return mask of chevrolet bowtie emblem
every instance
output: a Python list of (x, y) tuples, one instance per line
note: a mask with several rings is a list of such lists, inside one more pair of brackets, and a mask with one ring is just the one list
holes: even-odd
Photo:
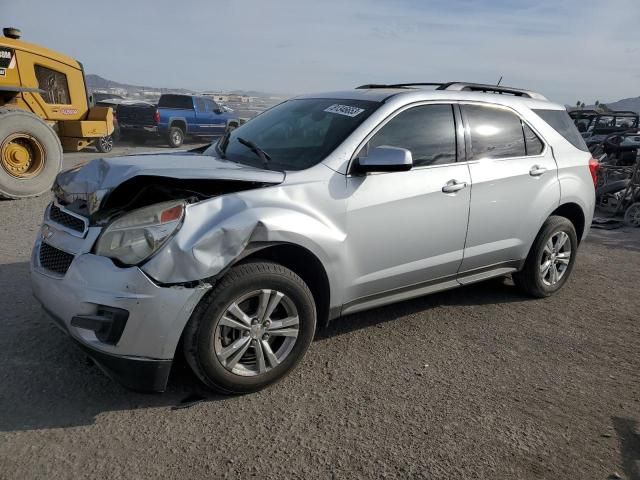
[(54, 233), (50, 228), (48, 225), (43, 225), (41, 231), (41, 237), (43, 240), (48, 239), (52, 237)]

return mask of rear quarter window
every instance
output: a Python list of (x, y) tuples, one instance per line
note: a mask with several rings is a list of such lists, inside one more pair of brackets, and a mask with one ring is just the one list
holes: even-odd
[(584, 140), (580, 134), (573, 121), (565, 110), (533, 109), (534, 112), (575, 147), (586, 152), (590, 152)]

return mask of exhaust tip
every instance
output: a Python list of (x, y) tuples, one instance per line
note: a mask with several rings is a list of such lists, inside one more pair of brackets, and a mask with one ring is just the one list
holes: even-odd
[(9, 38), (16, 39), (20, 39), (21, 37), (21, 32), (19, 29), (11, 27), (5, 27), (4, 29), (3, 27), (3, 32), (4, 36)]

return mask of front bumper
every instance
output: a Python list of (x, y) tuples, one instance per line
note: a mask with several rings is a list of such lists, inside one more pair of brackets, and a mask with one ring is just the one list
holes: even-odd
[[(64, 232), (57, 231), (45, 243), (75, 255), (66, 272), (62, 274), (49, 271), (41, 265), (39, 254), (43, 239), (36, 240), (31, 262), (31, 281), (34, 295), (62, 329), (67, 333), (107, 372), (126, 386), (138, 390), (161, 391), (165, 389), (172, 360), (182, 332), (193, 310), (210, 286), (205, 283), (196, 287), (175, 286), (167, 287), (158, 285), (137, 267), (119, 268), (110, 259), (88, 253), (86, 248), (77, 249), (83, 254), (68, 250), (69, 243)], [(101, 311), (109, 308), (128, 312), (126, 323), (115, 341), (111, 343), (84, 323), (71, 320), (79, 317), (100, 320)], [(63, 240), (56, 243), (58, 236)], [(51, 223), (49, 229), (56, 229)]]

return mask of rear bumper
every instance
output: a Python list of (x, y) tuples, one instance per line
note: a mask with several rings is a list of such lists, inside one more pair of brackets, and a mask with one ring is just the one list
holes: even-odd
[(136, 125), (123, 123), (119, 123), (118, 128), (121, 136), (126, 136), (126, 135), (142, 137), (154, 137), (159, 135), (159, 130), (157, 126), (152, 126)]

